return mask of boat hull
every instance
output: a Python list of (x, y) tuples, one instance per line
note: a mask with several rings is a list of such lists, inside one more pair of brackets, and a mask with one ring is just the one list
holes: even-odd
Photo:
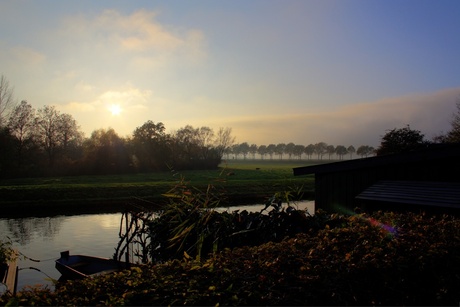
[(68, 252), (62, 252), (60, 258), (56, 260), (55, 265), (56, 269), (61, 273), (63, 278), (68, 279), (81, 279), (97, 275), (107, 274), (125, 269), (129, 267), (128, 263), (112, 260), (114, 259), (96, 257), (84, 255), (69, 255)]

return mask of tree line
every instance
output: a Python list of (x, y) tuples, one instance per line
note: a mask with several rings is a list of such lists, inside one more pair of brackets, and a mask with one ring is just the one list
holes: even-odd
[(277, 159), (281, 160), (286, 159), (291, 160), (295, 159), (300, 160), (304, 157), (309, 160), (314, 159), (321, 160), (325, 157), (330, 160), (334, 158), (339, 160), (343, 160), (345, 156), (352, 160), (354, 153), (361, 157), (367, 157), (375, 154), (375, 150), (372, 146), (362, 145), (356, 149), (353, 145), (347, 147), (343, 145), (330, 145), (324, 142), (320, 142), (315, 144), (304, 145), (300, 144), (295, 144), (291, 142), (287, 144), (283, 143), (276, 144), (262, 145), (253, 144), (249, 145), (246, 141), (240, 144), (234, 144), (233, 146), (226, 148), (225, 155), (227, 159), (237, 159), (241, 158), (246, 159), (250, 158), (254, 159), (258, 158), (263, 159)]
[(376, 149), (363, 144), (356, 149), (353, 145), (331, 145), (324, 142), (306, 145), (290, 143), (284, 143), (264, 145), (249, 144), (245, 142), (236, 145), (231, 128), (219, 128), (217, 132), (206, 126), (196, 128), (189, 125), (168, 134), (163, 123), (149, 120), (135, 129), (129, 137), (121, 137), (111, 128), (94, 130), (88, 138), (84, 137), (77, 122), (70, 114), (62, 113), (53, 106), (44, 106), (36, 111), (27, 101), (15, 102), (12, 88), (5, 77), (0, 76), (0, 177), (101, 174), (111, 174), (192, 169), (216, 169), (224, 156), (228, 159), (295, 159), (337, 159), (342, 160), (346, 157), (352, 159), (354, 154), (363, 158), (372, 155), (382, 155), (415, 149), (430, 143), (448, 143), (460, 141), (460, 100), (457, 104), (458, 112), (453, 115), (451, 131), (436, 137), (431, 141), (426, 141), (420, 131), (407, 128), (389, 130), (382, 138), (380, 146)]
[(128, 137), (120, 137), (113, 128), (94, 130), (88, 138), (84, 137), (77, 122), (70, 114), (62, 113), (53, 106), (45, 106), (36, 110), (26, 101), (22, 101), (13, 107), (7, 117), (3, 117), (0, 129), (0, 170), (1, 177), (67, 175), (113, 174), (143, 172), (162, 171), (172, 168), (176, 170), (193, 169), (216, 169), (224, 156), (245, 159), (250, 154), (254, 159), (257, 153), (263, 159), (276, 156), (280, 159), (301, 159), (303, 155), (310, 159), (315, 155), (317, 159), (322, 159), (326, 154), (330, 159), (334, 154), (341, 159), (348, 154), (351, 158), (354, 153), (366, 157), (375, 150), (370, 146), (360, 146), (357, 151), (353, 146), (332, 146), (322, 142), (305, 146), (291, 143), (260, 145), (244, 143), (236, 144), (230, 128), (220, 128), (217, 132), (206, 126), (197, 128), (188, 125), (172, 133), (168, 134), (163, 123), (149, 120), (140, 126)]
[(177, 170), (190, 169), (212, 169), (218, 167), (225, 149), (234, 142), (230, 128), (221, 128), (216, 132), (208, 127), (195, 128), (188, 125), (170, 134), (166, 134), (164, 124), (160, 122), (156, 123), (150, 120), (135, 129), (132, 135), (124, 138), (119, 136), (113, 128), (94, 130), (89, 138), (85, 138), (76, 121), (70, 114), (62, 113), (52, 106), (45, 106), (36, 111), (27, 101), (23, 101), (14, 107), (2, 126), (0, 132), (0, 171), (2, 177), (64, 175), (103, 174), (162, 171), (173, 168)]
[(332, 146), (323, 142), (306, 146), (292, 144), (247, 145), (248, 143), (235, 144), (231, 128), (219, 128), (217, 132), (206, 126), (196, 128), (189, 125), (168, 134), (163, 123), (149, 120), (140, 126), (128, 137), (120, 137), (113, 128), (94, 130), (87, 139), (71, 114), (62, 113), (53, 106), (45, 106), (37, 110), (25, 100), (17, 103), (14, 98), (13, 88), (2, 74), (0, 78), (0, 177), (101, 174), (164, 171), (172, 168), (176, 170), (191, 169), (216, 169), (224, 156), (236, 158), (259, 155), (262, 159), (276, 155), (281, 159), (286, 156), (299, 159), (304, 155), (311, 159), (314, 154), (321, 160), (326, 153), (330, 159), (334, 153), (342, 159), (346, 154), (368, 156), (374, 149), (363, 145), (356, 151), (353, 146)]

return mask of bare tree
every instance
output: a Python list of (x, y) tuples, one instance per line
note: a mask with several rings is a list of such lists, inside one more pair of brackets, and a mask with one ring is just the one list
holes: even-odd
[(231, 136), (232, 130), (231, 128), (226, 128), (220, 127), (216, 135), (215, 145), (220, 155), (223, 156), (224, 152), (233, 145), (234, 145), (235, 141), (235, 137)]
[(199, 127), (201, 128), (196, 129), (196, 137), (198, 145), (204, 148), (208, 148), (208, 149), (213, 146), (214, 138), (214, 132), (211, 128), (206, 126)]
[(36, 135), (41, 145), (48, 157), (49, 166), (53, 167), (57, 156), (59, 152), (66, 152), (70, 143), (73, 142), (79, 145), (82, 140), (82, 135), (76, 122), (70, 114), (62, 114), (53, 106), (44, 106), (43, 108), (38, 110), (38, 115), (35, 119)]
[(82, 145), (83, 135), (79, 130), (79, 127), (75, 119), (69, 114), (64, 113), (59, 115), (58, 123), (58, 127), (60, 132), (61, 144), (65, 152), (67, 151), (69, 147), (72, 142), (76, 145)]
[(13, 109), (9, 118), (8, 123), (8, 128), (11, 134), (16, 140), (16, 156), (19, 166), (21, 166), (24, 151), (29, 144), (30, 146), (33, 142), (34, 132), (34, 125), (35, 111), (30, 104), (27, 103), (27, 101), (21, 101), (21, 103)]
[(6, 125), (6, 118), (8, 118), (10, 113), (13, 109), (15, 107), (16, 103), (14, 99), (14, 90), (10, 85), (8, 80), (2, 75), (0, 78), (0, 128)]
[(48, 161), (50, 166), (53, 166), (57, 149), (59, 144), (59, 113), (54, 106), (44, 106), (43, 108), (38, 110), (38, 116), (35, 120), (35, 124), (37, 128), (37, 136), (40, 141), (41, 145), (48, 156)]

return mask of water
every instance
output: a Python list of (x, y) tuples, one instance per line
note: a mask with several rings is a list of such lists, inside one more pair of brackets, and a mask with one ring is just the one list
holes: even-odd
[[(50, 279), (59, 279), (60, 274), (55, 268), (55, 259), (59, 258), (61, 251), (69, 250), (71, 254), (86, 254), (101, 257), (112, 258), (119, 240), (121, 213), (112, 213), (108, 214), (92, 214), (68, 216), (36, 217), (16, 218), (12, 219), (4, 218), (0, 219), (0, 239), (5, 240), (8, 236), (13, 242), (13, 247), (28, 258), (21, 257), (18, 263), (19, 270), (18, 281), (18, 289), (20, 290), (29, 285), (42, 285), (52, 288), (54, 283)], [(238, 210), (259, 211), (263, 209), (265, 205), (252, 205), (227, 208), (221, 208), (220, 210), (234, 211)], [(314, 202), (299, 202), (293, 205), (300, 209), (308, 209), (309, 213), (314, 213)], [(4, 291), (4, 286), (0, 284), (0, 294)], [(27, 258), (42, 260), (36, 263)], [(28, 269), (32, 267), (40, 270)]]
[[(18, 289), (22, 289), (27, 285), (44, 285), (53, 286), (51, 278), (58, 280), (61, 274), (55, 269), (55, 259), (59, 258), (61, 251), (70, 250), (71, 254), (85, 254), (111, 258), (119, 241), (118, 234), (120, 225), (121, 213), (111, 214), (103, 214), (68, 216), (15, 218), (16, 219), (0, 219), (0, 231), (2, 238), (9, 237), (13, 242), (13, 247), (27, 257), (41, 261), (35, 262), (23, 257), (19, 260)], [(28, 267), (38, 268), (41, 272), (32, 269)]]

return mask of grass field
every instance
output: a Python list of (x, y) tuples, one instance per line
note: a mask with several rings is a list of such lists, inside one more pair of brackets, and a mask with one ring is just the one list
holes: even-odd
[(228, 200), (239, 203), (261, 201), (277, 192), (294, 191), (303, 191), (303, 199), (312, 199), (314, 191), (313, 176), (294, 177), (292, 168), (316, 164), (321, 161), (291, 161), (269, 160), (229, 160), (223, 162), (218, 170), (206, 170), (184, 171), (178, 173), (168, 172), (119, 175), (89, 176), (77, 176), (45, 178), (27, 178), (0, 180), (0, 211), (15, 208), (19, 205), (27, 206), (50, 207), (74, 204), (79, 205), (126, 203), (134, 199), (141, 199), (151, 202), (160, 203), (167, 200), (162, 195), (176, 185), (182, 179), (191, 187), (199, 189), (205, 189), (210, 185), (217, 186), (226, 191)]

